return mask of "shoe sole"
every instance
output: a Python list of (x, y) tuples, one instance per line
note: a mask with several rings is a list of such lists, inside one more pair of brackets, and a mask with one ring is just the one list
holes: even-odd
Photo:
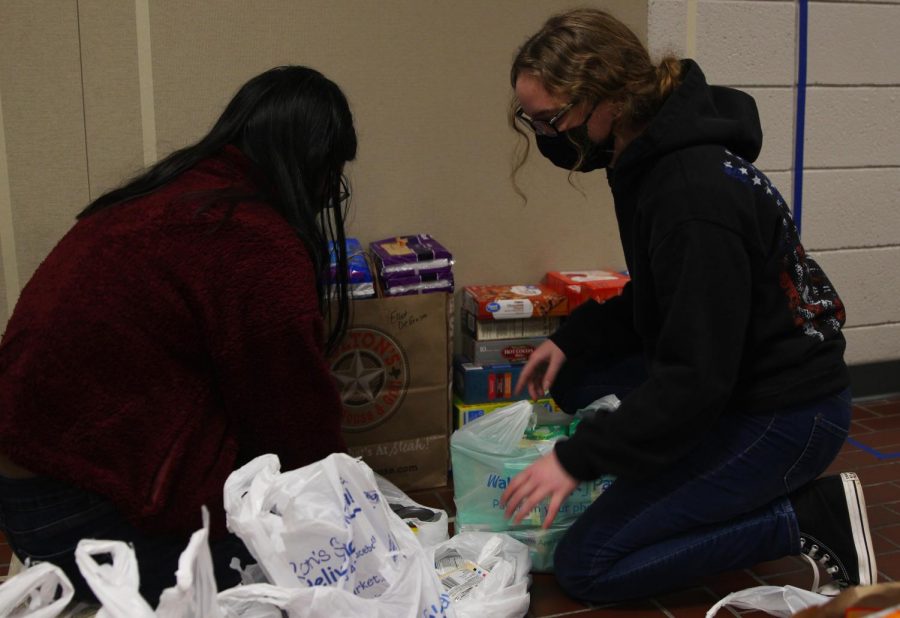
[(877, 579), (876, 563), (868, 520), (865, 500), (861, 484), (857, 475), (851, 472), (840, 473), (850, 518), (852, 534), (858, 559), (858, 570), (860, 577), (859, 585), (871, 585), (876, 583)]

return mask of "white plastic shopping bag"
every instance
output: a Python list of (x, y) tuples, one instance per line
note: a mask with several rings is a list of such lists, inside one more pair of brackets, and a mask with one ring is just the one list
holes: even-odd
[(425, 506), (416, 502), (388, 480), (376, 474), (376, 479), (379, 490), (393, 512), (397, 514), (413, 531), (422, 546), (428, 548), (448, 540), (449, 536), (449, 522), (447, 513), (443, 510)]
[[(362, 462), (344, 454), (333, 454), (323, 460), (299, 469), (282, 473), (277, 455), (266, 455), (256, 458), (231, 474), (225, 483), (224, 498), (228, 528), (241, 538), (271, 583), (280, 588), (296, 589), (296, 593), (276, 595), (290, 616), (356, 616), (401, 617), (450, 616), (449, 600), (428, 557), (408, 526), (390, 509), (380, 492), (373, 472)], [(234, 597), (237, 592), (219, 594), (220, 602)]]
[[(97, 618), (155, 618), (155, 612), (139, 593), (139, 574), (136, 557), (132, 548), (122, 541), (83, 539), (78, 544), (75, 551), (75, 560), (83, 577), (102, 605), (97, 614)], [(109, 556), (111, 562), (98, 563), (96, 556)]]
[(780, 618), (789, 618), (801, 610), (814, 606), (821, 605), (829, 601), (831, 597), (788, 585), (783, 587), (777, 586), (760, 586), (734, 592), (720, 599), (706, 614), (706, 618), (713, 618), (722, 607), (731, 607), (741, 610), (758, 610)]
[(209, 512), (204, 506), (202, 510), (203, 527), (193, 533), (187, 547), (179, 557), (175, 586), (163, 591), (156, 612), (157, 618), (224, 618), (217, 604), (217, 588), (211, 554), (208, 541), (209, 535)]
[(527, 613), (530, 602), (529, 587), (531, 563), (528, 546), (503, 533), (463, 532), (432, 548), (435, 567), (451, 599), (451, 605), (458, 618), (519, 618)]
[(0, 585), (0, 616), (15, 618), (56, 618), (66, 607), (74, 595), (74, 590), (70, 581), (60, 568), (50, 563), (40, 563), (26, 569), (11, 577)]

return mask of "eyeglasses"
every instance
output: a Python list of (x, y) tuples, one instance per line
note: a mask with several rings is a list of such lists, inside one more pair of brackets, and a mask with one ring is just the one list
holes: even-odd
[(514, 116), (537, 135), (548, 137), (555, 137), (559, 135), (559, 131), (555, 126), (559, 121), (576, 103), (572, 102), (565, 106), (548, 120), (533, 119), (526, 114), (521, 106), (517, 107)]

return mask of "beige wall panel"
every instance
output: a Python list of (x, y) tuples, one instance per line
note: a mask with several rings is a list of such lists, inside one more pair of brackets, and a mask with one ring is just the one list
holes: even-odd
[(791, 1), (700, 0), (697, 4), (696, 27), (696, 56), (711, 83), (746, 85), (792, 85), (794, 81), (795, 51), (795, 3)]
[[(480, 0), (446, 3), (413, 0), (378, 2), (291, 1), (188, 3), (175, 0), (154, 0), (150, 6), (155, 112), (160, 156), (203, 135), (239, 85), (254, 75), (276, 64), (305, 64), (320, 70), (343, 87), (350, 101), (360, 139), (359, 159), (348, 168), (355, 194), (349, 231), (365, 242), (397, 234), (430, 232), (456, 254), (457, 284), (534, 282), (550, 269), (622, 265), (621, 251), (604, 173), (591, 174), (582, 180), (584, 196), (570, 186), (564, 172), (533, 156), (520, 175), (530, 201), (524, 206), (509, 183), (511, 154), (516, 141), (505, 116), (510, 95), (509, 66), (516, 49), (552, 13), (572, 5), (567, 1), (531, 3), (508, 0), (493, 2), (488, 11)], [(623, 1), (586, 3), (608, 8), (646, 37), (646, 4)]]
[[(887, 248), (810, 252), (825, 270), (847, 307), (847, 326), (869, 326), (890, 323), (900, 323), (900, 297), (896, 292), (900, 287), (900, 246)], [(892, 358), (897, 358), (897, 351), (895, 347)]]
[(887, 5), (878, 3), (811, 2), (809, 11), (808, 82), (812, 84), (874, 84), (895, 85), (900, 83), (900, 64), (896, 60), (898, 31), (900, 33), (900, 4)]
[(900, 348), (900, 323), (875, 326), (851, 328), (844, 329), (847, 345), (845, 356), (847, 363), (853, 365), (889, 361), (897, 359)]
[(2, 100), (10, 194), (19, 281), (23, 285), (53, 246), (72, 225), (74, 216), (87, 201), (84, 131), (78, 37), (77, 10), (75, 1), (41, 2), (4, 2), (0, 22), (0, 94)]
[[(896, 168), (808, 170), (804, 173), (804, 208), (803, 231), (805, 245), (811, 250), (872, 247), (900, 244), (900, 171)], [(899, 264), (895, 270), (900, 270)]]
[(135, 2), (100, 0), (79, 0), (79, 14), (84, 91), (84, 109), (90, 191), (92, 200), (140, 170), (143, 164), (139, 81), (138, 75)]
[(672, 54), (679, 58), (689, 56), (687, 48), (688, 24), (688, 5), (687, 0), (648, 0), (648, 46), (654, 59), (661, 57), (667, 54)]
[(805, 158), (806, 168), (828, 167), (900, 166), (900, 125), (895, 120), (900, 117), (900, 86), (888, 87), (810, 87), (807, 91)]

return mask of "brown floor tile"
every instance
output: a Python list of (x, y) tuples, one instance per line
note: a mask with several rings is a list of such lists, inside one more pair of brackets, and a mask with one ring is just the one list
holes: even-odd
[[(875, 535), (888, 541), (893, 545), (900, 547), (900, 521), (897, 524), (879, 527), (877, 531), (873, 531), (873, 536)], [(885, 551), (892, 551), (889, 546), (880, 547), (877, 540), (873, 539), (873, 543), (876, 549), (876, 552)]]
[(862, 404), (865, 409), (881, 416), (897, 415), (900, 414), (900, 397), (894, 397), (894, 398), (877, 401), (867, 402)]
[(555, 577), (549, 574), (532, 574), (532, 585), (530, 591), (531, 597), (529, 615), (538, 618), (545, 616), (551, 616), (568, 612), (588, 610), (589, 605), (569, 598), (559, 586)]
[(864, 466), (855, 470), (864, 488), (870, 485), (887, 482), (900, 481), (900, 460), (882, 463), (872, 466)]
[(842, 463), (851, 469), (856, 467), (872, 465), (884, 462), (880, 459), (875, 454), (869, 451), (856, 449), (851, 451), (847, 450), (842, 450), (835, 459), (836, 462)]
[(876, 413), (862, 406), (855, 405), (852, 408), (851, 419), (855, 421), (858, 420), (862, 420), (879, 417)]
[(859, 431), (856, 433), (851, 429), (851, 437), (857, 440), (861, 443), (871, 448), (878, 450), (886, 446), (900, 444), (900, 428), (879, 431)]
[(874, 433), (859, 422), (851, 422), (849, 433), (849, 437), (864, 442), (864, 437), (871, 437)]
[(900, 486), (889, 482), (866, 486), (864, 490), (864, 496), (868, 506), (891, 503), (900, 501)]
[(673, 593), (653, 598), (657, 604), (661, 606), (676, 618), (703, 618), (710, 607), (716, 603), (720, 597), (709, 590), (704, 588), (695, 588)]
[(880, 553), (876, 555), (876, 564), (879, 575), (879, 581), (900, 581), (900, 550), (888, 553)]
[(866, 466), (875, 465), (882, 463), (875, 455), (864, 451), (856, 451), (848, 453), (841, 452), (835, 459), (825, 472), (826, 475), (833, 474), (844, 471), (855, 471)]
[(875, 417), (860, 420), (854, 419), (858, 426), (867, 428), (872, 431), (883, 431), (891, 429), (896, 429), (900, 428), (900, 414), (895, 414), (895, 415)]
[(900, 521), (900, 515), (886, 507), (882, 505), (867, 506), (869, 526), (873, 529), (896, 524)]

